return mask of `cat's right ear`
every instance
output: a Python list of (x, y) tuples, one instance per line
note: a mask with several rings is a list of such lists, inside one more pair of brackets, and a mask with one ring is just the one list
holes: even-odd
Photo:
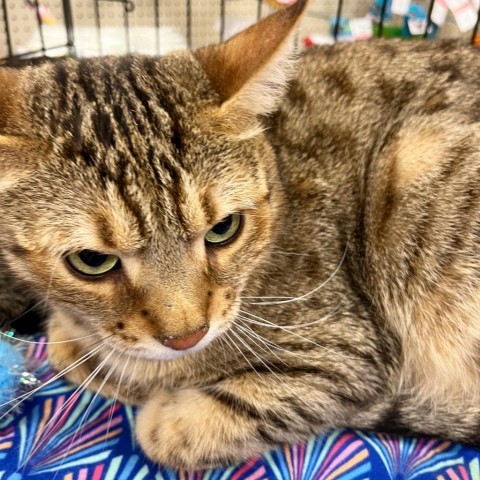
[(269, 114), (275, 110), (286, 89), (292, 73), (296, 50), (296, 29), (309, 0), (298, 0), (294, 4), (275, 13), (233, 37), (223, 44), (201, 48), (194, 53), (222, 101), (221, 112), (230, 117), (234, 116), (237, 122), (251, 124), (260, 115)]

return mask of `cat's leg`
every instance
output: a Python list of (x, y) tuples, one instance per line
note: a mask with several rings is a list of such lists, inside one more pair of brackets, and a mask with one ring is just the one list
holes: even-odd
[(289, 374), (251, 373), (228, 379), (209, 387), (157, 392), (138, 413), (137, 424), (137, 438), (145, 453), (155, 462), (175, 468), (182, 467), (190, 469), (207, 468), (230, 464), (252, 457), (265, 450), (286, 442), (295, 442), (334, 427), (349, 425), (356, 427), (371, 428), (383, 414), (384, 409), (377, 407), (382, 403), (372, 399), (385, 391), (377, 378), (374, 382), (370, 373), (366, 375), (364, 383), (353, 388), (349, 378), (323, 376), (319, 369), (319, 374), (293, 372)]

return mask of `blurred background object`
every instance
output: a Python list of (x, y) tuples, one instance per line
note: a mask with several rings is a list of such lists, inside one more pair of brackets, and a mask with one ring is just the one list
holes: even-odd
[[(1, 0), (0, 29), (0, 57), (4, 63), (16, 64), (48, 57), (113, 55), (129, 53), (161, 54), (180, 49), (197, 47), (226, 39), (276, 9), (295, 2), (294, 0)], [(303, 22), (301, 37), (305, 46), (338, 41), (366, 40), (375, 36), (410, 38), (460, 38), (475, 45), (480, 43), (479, 22), (480, 0), (312, 0), (307, 16)]]

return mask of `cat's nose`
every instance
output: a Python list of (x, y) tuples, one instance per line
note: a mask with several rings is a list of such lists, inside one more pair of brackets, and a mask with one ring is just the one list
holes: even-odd
[(166, 346), (175, 350), (186, 350), (194, 346), (199, 343), (201, 339), (205, 336), (209, 329), (208, 325), (202, 325), (196, 332), (183, 336), (168, 336), (163, 339), (162, 343)]

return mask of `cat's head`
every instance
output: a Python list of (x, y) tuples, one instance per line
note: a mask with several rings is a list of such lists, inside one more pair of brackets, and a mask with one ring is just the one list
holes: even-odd
[(249, 276), (268, 254), (278, 221), (281, 197), (273, 154), (262, 133), (260, 116), (273, 112), (288, 80), (293, 43), (292, 33), (306, 2), (301, 2), (276, 14), (221, 45), (162, 57), (127, 57), (64, 61), (18, 72), (6, 70), (0, 72), (2, 116), (0, 123), (0, 247), (12, 271), (30, 285), (33, 291), (56, 310), (116, 348), (159, 359), (171, 359), (203, 347), (229, 327), (237, 313), (241, 293)]

